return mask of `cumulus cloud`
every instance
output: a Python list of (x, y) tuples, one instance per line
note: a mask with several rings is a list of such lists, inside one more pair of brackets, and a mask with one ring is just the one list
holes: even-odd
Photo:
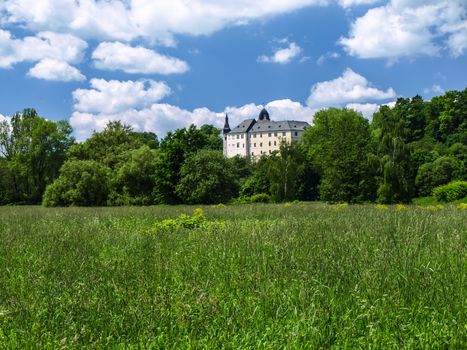
[(29, 70), (28, 75), (35, 78), (40, 79), (52, 81), (62, 81), (66, 82), (73, 81), (83, 81), (87, 78), (76, 68), (71, 66), (65, 62), (47, 58), (42, 60)]
[[(91, 89), (79, 89), (74, 91), (73, 96), (75, 100), (74, 111), (70, 119), (71, 124), (78, 140), (82, 141), (91, 135), (94, 130), (99, 131), (103, 129), (108, 121), (119, 120), (131, 126), (136, 130), (145, 131), (152, 131), (163, 137), (168, 131), (194, 124), (198, 126), (205, 124), (211, 124), (219, 128), (223, 126), (225, 113), (229, 113), (229, 119), (233, 127), (245, 119), (256, 118), (263, 106), (252, 103), (239, 107), (226, 107), (223, 111), (217, 112), (204, 107), (189, 111), (160, 101), (170, 93), (170, 88), (164, 83), (150, 80), (138, 81), (106, 81), (102, 79), (92, 79), (90, 83)], [(288, 99), (271, 101), (266, 106), (273, 119), (282, 119), (311, 121), (314, 111), (310, 108)]]
[(271, 63), (286, 64), (291, 62), (295, 58), (302, 53), (303, 49), (295, 43), (291, 42), (288, 47), (284, 48), (277, 49), (272, 56), (267, 56), (261, 55), (263, 56), (258, 57), (257, 61), (261, 63)]
[(346, 105), (346, 108), (362, 113), (363, 116), (368, 119), (371, 119), (374, 113), (378, 110), (380, 106), (379, 104), (365, 103), (364, 104), (358, 103), (351, 103)]
[(19, 24), (33, 30), (49, 30), (73, 33), (84, 38), (103, 40), (115, 40), (128, 42), (140, 37), (167, 45), (174, 45), (173, 34), (203, 35), (210, 34), (225, 27), (245, 23), (258, 18), (290, 12), (310, 5), (327, 5), (335, 0), (227, 0), (223, 1), (201, 0), (170, 0), (108, 0), (104, 1), (92, 0), (81, 1), (69, 0), (49, 0), (45, 1), (29, 0), (4, 0), (0, 20), (9, 24)]
[(113, 80), (107, 81), (103, 79), (92, 79), (90, 82), (91, 89), (78, 89), (73, 92), (73, 97), (76, 102), (73, 107), (78, 112), (111, 114), (123, 112), (128, 109), (141, 109), (147, 107), (169, 95), (172, 91), (166, 83), (152, 80), (126, 81), (121, 81)]
[(393, 62), (402, 57), (411, 57), (423, 55), (433, 56), (438, 54), (443, 50), (449, 50), (450, 54), (456, 57), (462, 55), (467, 48), (467, 3), (463, 0), (392, 0), (387, 5), (370, 9), (363, 16), (358, 18), (351, 26), (349, 36), (341, 38), (339, 42), (350, 55), (362, 58), (386, 58)]
[(22, 39), (17, 39), (12, 36), (10, 32), (0, 29), (0, 68), (10, 68), (16, 64), (25, 61), (34, 62), (39, 61), (45, 58), (53, 59), (70, 63), (79, 63), (83, 58), (84, 50), (88, 47), (86, 42), (72, 35), (49, 32), (41, 32), (34, 36), (29, 36)]
[(136, 47), (132, 47), (119, 42), (102, 42), (95, 50), (92, 55), (96, 67), (100, 69), (109, 70), (120, 70), (127, 73), (158, 74), (166, 74), (182, 73), (186, 72), (189, 68), (187, 63), (179, 59), (163, 55), (149, 49), (140, 46)]
[(74, 36), (66, 34), (60, 34), (52, 32), (41, 32), (34, 36), (29, 36), (22, 39), (17, 39), (12, 36), (10, 32), (0, 29), (0, 68), (11, 68), (16, 64), (22, 62), (40, 62), (30, 69), (28, 75), (39, 79), (61, 81), (81, 81), (85, 79), (78, 69), (70, 65), (70, 63), (78, 63), (82, 61), (85, 49), (88, 47), (86, 42)]
[(307, 101), (307, 105), (314, 108), (337, 106), (341, 106), (347, 103), (356, 102), (366, 102), (370, 100), (382, 100), (396, 97), (395, 91), (391, 88), (387, 89), (386, 91), (377, 89), (364, 77), (347, 68), (343, 74), (343, 75), (333, 80), (316, 83), (312, 88)]

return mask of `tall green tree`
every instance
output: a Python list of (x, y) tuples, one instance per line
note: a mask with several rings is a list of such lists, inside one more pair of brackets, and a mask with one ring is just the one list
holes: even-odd
[(370, 133), (368, 121), (359, 113), (352, 110), (331, 108), (316, 113), (313, 126), (305, 131), (302, 138), (302, 142), (315, 168), (320, 172), (321, 180), (319, 191), (321, 200), (333, 202), (358, 202), (371, 199), (374, 187), (374, 179), (368, 167), (368, 155), (370, 151)]
[(382, 106), (379, 111), (373, 117), (372, 127), (378, 131), (373, 133), (376, 137), (375, 141), (376, 155), (372, 158), (377, 167), (378, 187), (377, 194), (379, 202), (385, 203), (408, 202), (412, 198), (414, 186), (414, 176), (410, 161), (410, 157), (411, 151), (410, 146), (406, 144), (407, 136), (407, 131), (404, 119), (398, 114), (386, 106)]
[(154, 203), (153, 189), (154, 190), (157, 162), (158, 151), (149, 148), (149, 146), (142, 146), (141, 148), (134, 150), (127, 151), (127, 159), (119, 168), (115, 170), (112, 180), (113, 188), (110, 198), (111, 204), (118, 205), (150, 205)]
[(54, 122), (40, 117), (34, 109), (25, 109), (12, 117), (10, 122), (5, 121), (0, 124), (0, 152), (3, 159), (3, 171), (8, 175), (4, 186), (8, 187), (3, 193), (3, 202), (14, 203), (27, 203), (31, 204), (40, 203), (43, 194), (47, 185), (51, 183), (58, 176), (59, 170), (66, 158), (66, 153), (75, 140), (71, 135), (72, 129), (68, 122), (64, 121)]
[(147, 142), (157, 142), (157, 137), (153, 134), (142, 134), (134, 132), (130, 126), (126, 125), (119, 121), (109, 121), (103, 131), (93, 133), (87, 140), (82, 143), (74, 145), (68, 152), (68, 158), (78, 160), (93, 160), (99, 162), (112, 169), (116, 168), (121, 162), (125, 161), (125, 156), (127, 151), (137, 149), (144, 145)]
[(176, 204), (183, 201), (178, 194), (176, 187), (182, 177), (180, 173), (182, 166), (187, 158), (198, 151), (204, 149), (222, 151), (222, 140), (220, 137), (220, 130), (208, 125), (204, 125), (199, 130), (195, 125), (191, 125), (187, 128), (177, 129), (176, 131), (168, 133), (161, 143), (160, 148), (161, 154), (158, 160), (155, 189), (155, 198), (158, 203)]
[(177, 193), (187, 204), (208, 204), (225, 203), (238, 194), (238, 180), (236, 179), (234, 169), (232, 169), (231, 163), (224, 157), (220, 151), (208, 150), (201, 150), (187, 158), (181, 169), (181, 178), (180, 182), (177, 186)]

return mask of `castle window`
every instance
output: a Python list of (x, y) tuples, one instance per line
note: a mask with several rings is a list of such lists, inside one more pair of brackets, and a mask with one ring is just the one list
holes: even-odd
[(268, 137), (271, 137), (273, 135), (270, 133), (268, 133)]
[(237, 143), (237, 148), (241, 148), (240, 147), (239, 145), (241, 144)]
[(270, 155), (272, 153), (270, 149), (269, 152)]
[(268, 124), (268, 128), (271, 128), (270, 124), (269, 126)]
[(242, 144), (242, 147), (245, 148), (245, 144)]
[(275, 131), (274, 136), (277, 137), (277, 132), (276, 133)]
[(271, 146), (271, 141), (269, 141), (269, 146)]
[(256, 143), (254, 143), (254, 147), (256, 147)]
[(225, 137), (225, 141), (227, 141), (227, 137)]
[(274, 146), (278, 145), (277, 144), (275, 140), (274, 142)]
[(262, 138), (262, 133), (260, 133), (260, 137)]
[(295, 136), (298, 136), (298, 132), (296, 130), (294, 133)]
[(253, 157), (254, 153), (254, 152), (252, 152), (251, 154)]
[(244, 135), (242, 133), (241, 138), (242, 139), (244, 139)]
[(264, 144), (260, 143), (260, 147), (264, 146), (262, 145)]
[(238, 133), (236, 138), (239, 139), (239, 136)]
[(283, 132), (282, 135), (285, 136), (286, 136), (286, 132)]

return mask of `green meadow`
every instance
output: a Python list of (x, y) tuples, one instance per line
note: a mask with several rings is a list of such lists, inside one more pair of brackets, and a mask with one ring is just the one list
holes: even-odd
[(290, 203), (229, 206), (201, 206), (194, 218), (190, 216), (197, 206), (178, 206), (82, 208), (0, 207), (0, 349), (71, 349), (75, 348), (160, 349), (436, 349), (465, 349), (467, 344), (466, 271), (467, 209), (453, 205), (420, 207), (416, 206), (332, 205), (317, 203)]

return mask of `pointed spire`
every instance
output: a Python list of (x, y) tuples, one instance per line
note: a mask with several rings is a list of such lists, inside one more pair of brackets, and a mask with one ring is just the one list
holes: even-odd
[(223, 130), (223, 134), (226, 134), (230, 132), (231, 131), (228, 120), (228, 114), (226, 114), (225, 117), (225, 122)]

